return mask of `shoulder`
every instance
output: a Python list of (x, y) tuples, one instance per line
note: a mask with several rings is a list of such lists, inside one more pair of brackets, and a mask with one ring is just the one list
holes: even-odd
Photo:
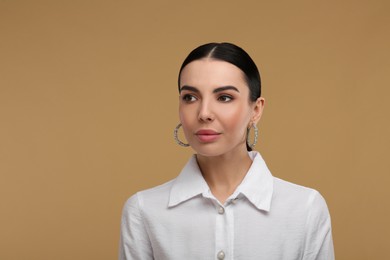
[(297, 210), (303, 211), (309, 214), (314, 211), (321, 215), (328, 215), (328, 208), (325, 200), (321, 194), (316, 190), (312, 188), (307, 187), (296, 184), (274, 177), (274, 186), (273, 203), (280, 206), (280, 205), (286, 208), (293, 208)]
[(124, 209), (127, 210), (131, 210), (131, 209), (139, 211), (146, 206), (151, 205), (149, 206), (167, 205), (168, 203), (170, 191), (173, 183), (175, 179), (172, 180), (157, 186), (147, 189), (138, 192), (134, 194), (125, 202)]
[(305, 198), (308, 200), (314, 199), (312, 198), (316, 196), (321, 196), (318, 191), (312, 188), (307, 187), (290, 182), (281, 179), (276, 177), (274, 177), (274, 190), (275, 196), (287, 196), (292, 198), (293, 199), (300, 199)]

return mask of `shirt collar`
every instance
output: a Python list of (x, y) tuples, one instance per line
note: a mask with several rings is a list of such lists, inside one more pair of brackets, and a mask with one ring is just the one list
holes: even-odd
[(254, 206), (260, 210), (269, 211), (270, 209), (273, 192), (273, 177), (268, 168), (265, 162), (259, 152), (253, 151), (248, 153), (253, 162), (241, 184), (237, 188), (234, 194), (235, 195), (243, 194)]
[[(273, 190), (273, 178), (260, 153), (253, 151), (248, 153), (253, 162), (241, 184), (237, 188), (232, 196), (244, 195), (254, 206), (260, 210), (269, 211), (270, 209)], [(200, 194), (206, 195), (210, 193), (209, 187), (204, 179), (197, 163), (195, 154), (187, 163), (179, 175), (175, 180), (171, 189), (168, 207), (172, 207), (177, 205)]]
[(196, 157), (197, 156), (193, 155), (184, 167), (178, 177), (174, 181), (172, 188), (171, 187), (169, 202), (168, 206), (170, 207), (175, 206), (193, 197), (206, 192), (209, 191), (209, 187), (204, 179), (197, 163)]

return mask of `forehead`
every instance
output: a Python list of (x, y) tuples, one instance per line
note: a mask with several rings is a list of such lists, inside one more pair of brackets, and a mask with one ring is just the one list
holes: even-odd
[(180, 86), (187, 85), (197, 87), (213, 87), (230, 86), (234, 86), (238, 88), (247, 88), (244, 74), (239, 68), (232, 64), (227, 62), (208, 58), (202, 59), (193, 61), (186, 65), (182, 71), (180, 77)]

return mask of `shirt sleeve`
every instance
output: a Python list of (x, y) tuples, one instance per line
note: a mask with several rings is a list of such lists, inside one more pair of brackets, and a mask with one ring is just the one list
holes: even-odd
[(139, 201), (137, 193), (130, 198), (126, 202), (123, 209), (121, 223), (120, 239), (119, 252), (119, 260), (144, 260), (153, 259), (153, 254), (151, 245), (142, 217), (142, 213), (140, 209)]
[(333, 241), (332, 236), (330, 215), (325, 200), (316, 190), (309, 203), (309, 212), (306, 227), (305, 252), (304, 253), (303, 260), (334, 260), (335, 256), (334, 255)]

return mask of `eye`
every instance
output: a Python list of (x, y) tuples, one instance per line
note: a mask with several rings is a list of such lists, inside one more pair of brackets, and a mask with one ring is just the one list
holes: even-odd
[(218, 100), (222, 102), (229, 102), (233, 100), (233, 97), (232, 97), (228, 95), (222, 95), (218, 97)]
[(196, 97), (192, 95), (188, 94), (184, 94), (186, 95), (183, 95), (182, 100), (189, 103), (192, 102), (194, 102), (196, 99)]

